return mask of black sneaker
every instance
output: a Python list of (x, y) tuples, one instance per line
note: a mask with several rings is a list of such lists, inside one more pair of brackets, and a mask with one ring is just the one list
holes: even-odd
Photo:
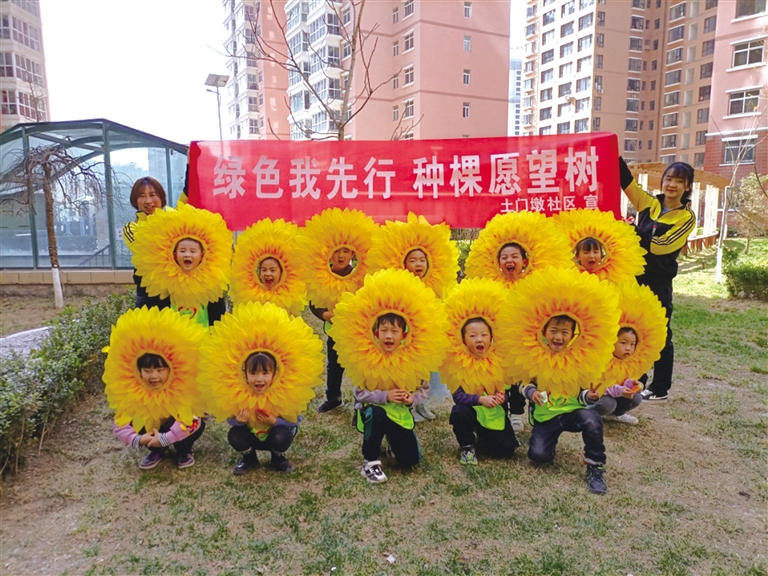
[(277, 471), (283, 473), (288, 474), (292, 473), (295, 469), (285, 455), (274, 452), (272, 452), (271, 463), (272, 468)]
[(317, 410), (318, 413), (325, 413), (333, 410), (343, 405), (341, 398), (335, 398), (333, 399), (328, 399), (319, 406)]
[(252, 468), (257, 468), (259, 465), (259, 461), (257, 455), (255, 451), (250, 451), (243, 454), (241, 459), (238, 463), (233, 470), (233, 475), (242, 475), (246, 473), (246, 471)]
[(604, 469), (602, 465), (587, 465), (586, 480), (590, 492), (597, 494), (605, 494), (607, 491), (607, 486), (603, 478)]
[(643, 399), (643, 402), (656, 403), (660, 403), (668, 401), (668, 394), (657, 394), (653, 392), (649, 389), (645, 389), (640, 393)]

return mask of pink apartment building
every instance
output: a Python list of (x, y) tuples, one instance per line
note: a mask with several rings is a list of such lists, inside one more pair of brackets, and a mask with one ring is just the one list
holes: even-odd
[[(379, 87), (345, 129), (346, 139), (419, 139), (503, 136), (507, 133), (510, 7), (508, 2), (398, 0), (366, 2), (360, 28), (369, 36), (362, 51), (369, 63), (367, 75), (359, 54), (352, 81), (354, 94), (362, 94), (365, 81)], [(269, 10), (270, 2), (224, 0), (229, 13), (226, 22), (232, 52), (244, 57), (229, 59), (230, 82), (228, 98), (229, 138), (274, 138), (267, 125), (280, 126), (277, 136), (295, 139), (324, 138), (336, 132), (334, 117), (340, 118), (342, 90), (353, 54), (346, 33), (357, 19), (357, 3), (316, 0), (291, 0), (274, 4), (277, 20), (284, 25), (284, 36)], [(255, 39), (249, 28), (268, 39), (284, 40), (301, 70), (264, 70), (264, 64), (247, 55), (255, 53)], [(351, 105), (351, 114), (356, 113), (359, 102)]]
[(761, 174), (768, 174), (768, 73), (766, 47), (768, 36), (768, 13), (765, 0), (721, 1), (718, 7), (718, 22), (715, 40), (713, 86), (706, 144), (705, 170), (730, 178), (737, 164), (736, 182), (755, 169)]

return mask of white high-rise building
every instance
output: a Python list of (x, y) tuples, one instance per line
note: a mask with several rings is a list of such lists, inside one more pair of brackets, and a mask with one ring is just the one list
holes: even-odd
[(522, 59), (512, 57), (510, 61), (509, 88), (509, 100), (508, 125), (507, 136), (516, 136), (520, 135), (521, 90), (522, 74)]

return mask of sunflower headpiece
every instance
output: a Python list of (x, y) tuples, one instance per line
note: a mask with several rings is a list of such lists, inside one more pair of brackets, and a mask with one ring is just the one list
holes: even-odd
[(369, 254), (369, 261), (372, 271), (389, 268), (404, 269), (407, 255), (414, 250), (420, 250), (425, 254), (427, 261), (427, 268), (422, 281), (440, 297), (445, 296), (456, 283), (458, 271), (458, 248), (450, 239), (450, 227), (446, 224), (431, 225), (424, 216), (417, 216), (411, 212), (407, 218), (407, 222), (389, 221), (379, 230)]
[[(136, 431), (158, 429), (162, 422), (170, 416), (185, 425), (191, 425), (195, 415), (202, 415), (204, 408), (197, 383), (199, 349), (206, 332), (204, 328), (169, 308), (163, 309), (145, 307), (128, 311), (120, 317), (112, 329), (103, 378), (109, 406), (115, 411), (115, 423), (120, 426), (130, 423)], [(138, 358), (148, 353), (160, 355), (170, 367), (167, 383), (155, 388), (142, 381), (137, 365)]]
[[(444, 300), (448, 326), (449, 349), (440, 371), (441, 378), (453, 393), (459, 387), (469, 394), (492, 394), (504, 390), (505, 378), (502, 361), (509, 353), (508, 347), (499, 336), (499, 317), (505, 302), (507, 291), (501, 283), (487, 279), (475, 278), (462, 281)], [(468, 320), (473, 318), (482, 318), (489, 326), (492, 332), (493, 339), (490, 347), (481, 358), (470, 353), (463, 340), (462, 329)]]
[[(235, 415), (244, 407), (251, 411), (250, 428), (258, 425), (254, 412), (258, 410), (295, 422), (314, 396), (313, 387), (320, 384), (324, 365), (321, 340), (301, 318), (291, 317), (287, 311), (271, 303), (250, 302), (235, 307), (231, 314), (227, 314), (211, 328), (210, 335), (202, 348), (199, 384), (209, 412), (221, 420)], [(257, 393), (247, 383), (244, 367), (245, 362), (253, 352), (267, 352), (275, 359), (277, 366), (272, 383), (264, 392)]]
[[(305, 304), (305, 286), (298, 256), (298, 226), (280, 219), (272, 221), (268, 218), (260, 221), (251, 226), (238, 237), (232, 260), (230, 297), (235, 305), (243, 304), (251, 301), (260, 302), (271, 302), (287, 310), (292, 314), (298, 316)], [(260, 276), (259, 269), (263, 261), (269, 257), (278, 262), (281, 273), (273, 288), (268, 288)]]
[[(499, 335), (509, 347), (509, 353), (503, 364), (511, 381), (537, 379), (539, 388), (555, 396), (573, 396), (599, 378), (612, 355), (618, 329), (618, 295), (613, 285), (587, 273), (582, 273), (574, 268), (565, 269), (547, 268), (516, 284), (509, 294), (502, 314)], [(575, 335), (565, 349), (557, 353), (548, 348), (543, 337), (543, 330), (550, 318), (562, 315), (570, 317), (575, 323)]]
[(618, 324), (620, 328), (628, 327), (633, 329), (637, 337), (637, 343), (634, 353), (626, 359), (617, 359), (612, 355), (605, 371), (599, 379), (599, 389), (601, 393), (606, 387), (623, 383), (627, 378), (636, 379), (652, 366), (659, 356), (666, 343), (667, 322), (665, 312), (659, 300), (648, 287), (639, 285), (635, 282), (628, 282), (618, 287), (620, 316)]
[[(386, 269), (365, 277), (364, 286), (355, 293), (345, 293), (335, 308), (333, 322), (329, 334), (334, 340), (340, 363), (346, 369), (353, 385), (370, 390), (382, 390), (403, 389), (413, 393), (423, 381), (429, 379), (430, 372), (437, 371), (444, 358), (448, 344), (446, 336), (447, 326), (443, 306), (432, 290), (406, 270)], [(392, 352), (385, 352), (373, 333), (378, 317), (393, 312), (405, 319), (407, 329), (402, 344)]]
[[(176, 209), (156, 210), (154, 214), (138, 224), (133, 247), (133, 262), (138, 275), (142, 277), (142, 285), (150, 296), (171, 297), (174, 306), (193, 308), (205, 303), (220, 300), (227, 288), (231, 255), (232, 237), (221, 215), (183, 204)], [(195, 240), (202, 246), (203, 256), (198, 266), (189, 272), (183, 270), (176, 261), (174, 253), (180, 241), (188, 238)]]
[[(304, 275), (308, 296), (315, 306), (331, 309), (339, 300), (344, 292), (354, 292), (362, 285), (369, 268), (368, 253), (372, 245), (372, 240), (378, 227), (370, 217), (358, 210), (333, 208), (325, 210), (307, 222), (299, 237), (299, 254), (303, 262)], [(348, 248), (355, 254), (356, 264), (350, 274), (341, 277), (330, 270), (330, 260), (333, 253), (342, 248)]]
[(639, 238), (630, 225), (615, 219), (612, 213), (586, 209), (572, 210), (553, 215), (552, 219), (561, 231), (565, 234), (577, 267), (581, 268), (576, 257), (575, 250), (580, 241), (591, 237), (600, 243), (603, 254), (603, 258), (594, 273), (601, 279), (610, 281), (617, 284), (634, 281), (634, 277), (642, 274), (645, 266), (644, 256), (646, 252), (640, 245)]
[(499, 255), (503, 246), (510, 243), (518, 243), (525, 251), (528, 262), (523, 278), (535, 271), (542, 270), (549, 267), (558, 267), (565, 268), (572, 267), (567, 242), (564, 236), (551, 220), (546, 218), (543, 214), (535, 212), (521, 212), (515, 213), (499, 214), (490, 221), (472, 244), (466, 263), (466, 274), (468, 278), (487, 278), (499, 281), (510, 288), (515, 282), (501, 271), (499, 263)]

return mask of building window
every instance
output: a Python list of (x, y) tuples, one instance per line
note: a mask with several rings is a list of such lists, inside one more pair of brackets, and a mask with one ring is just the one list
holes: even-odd
[(637, 150), (637, 140), (635, 139), (625, 139), (624, 142), (624, 151), (627, 152), (633, 152)]
[(580, 51), (591, 48), (593, 44), (592, 35), (589, 35), (578, 39), (577, 44), (577, 51)]
[(705, 5), (705, 10), (708, 10), (717, 7), (718, 3), (718, 0), (706, 0)]
[(581, 92), (589, 89), (590, 87), (590, 78), (588, 77), (586, 78), (578, 79), (576, 82), (576, 93)]
[(594, 0), (580, 0), (579, 3), (579, 9), (581, 10), (593, 5), (594, 5)]
[(667, 55), (666, 59), (668, 65), (673, 63), (682, 61), (683, 55), (683, 50), (681, 46), (680, 48), (676, 48), (667, 52)]
[(351, 54), (351, 44), (345, 41), (342, 41), (342, 59), (350, 58)]
[(684, 39), (685, 25), (681, 25), (676, 27), (672, 28), (668, 31), (668, 43), (670, 43)]
[(585, 118), (586, 119), (579, 119), (575, 120), (574, 127), (574, 132), (579, 133), (588, 131), (589, 127), (589, 120)]
[(399, 20), (399, 12), (398, 8), (394, 8), (392, 14), (392, 22), (393, 24), (398, 22)]
[(410, 118), (414, 116), (414, 102), (413, 98), (408, 100), (404, 101), (403, 114), (403, 118)]
[(544, 64), (551, 62), (554, 60), (554, 49), (550, 49), (542, 53), (541, 59), (541, 63)]
[(637, 132), (638, 130), (638, 120), (636, 119), (626, 119), (625, 122), (625, 131), (630, 132)]
[(558, 112), (557, 114), (558, 118), (559, 118), (565, 115), (569, 115), (573, 112), (571, 103), (565, 103), (563, 104), (559, 104), (558, 107)]
[(350, 23), (351, 21), (351, 10), (349, 6), (346, 6), (342, 11), (342, 24), (346, 25)]
[(395, 105), (392, 109), (392, 120), (395, 121), (399, 120), (399, 106)]
[(548, 44), (549, 42), (554, 41), (555, 34), (554, 30), (549, 30), (542, 35), (542, 46)]
[(551, 11), (544, 13), (542, 22), (543, 22), (544, 27), (545, 26), (554, 22), (556, 17), (555, 10), (551, 10)]
[(463, 50), (466, 52), (471, 52), (471, 36), (464, 36), (463, 43)]
[(562, 84), (558, 86), (558, 94), (560, 97), (570, 95), (571, 93), (572, 84), (573, 83), (569, 82), (568, 83)]
[(414, 0), (404, 0), (404, 18), (406, 18), (413, 15), (414, 11)]
[(596, 41), (597, 47), (601, 47), (600, 48), (604, 47), (604, 34), (600, 33), (599, 33), (597, 34), (596, 35)]
[(642, 38), (638, 37), (630, 37), (629, 42), (629, 50), (634, 51), (642, 51)]
[(561, 38), (570, 35), (574, 33), (574, 29), (573, 22), (569, 22), (561, 26), (560, 35)]
[(552, 80), (553, 78), (553, 69), (548, 69), (546, 70), (541, 72), (541, 83), (544, 83)]
[(602, 76), (598, 75), (594, 76), (594, 85), (595, 89), (598, 93), (602, 93), (603, 89), (602, 88)]
[(751, 138), (731, 140), (723, 140), (724, 149), (723, 150), (723, 164), (748, 163), (754, 163), (755, 153), (755, 147), (757, 140), (757, 136)]
[(663, 135), (661, 141), (661, 149), (668, 148), (677, 148), (677, 134), (670, 134), (668, 135)]
[(559, 53), (561, 58), (572, 54), (573, 52), (573, 42), (569, 42), (560, 46), (560, 51)]
[(759, 89), (755, 89), (745, 91), (733, 92), (729, 94), (729, 102), (728, 115), (737, 115), (757, 112), (759, 107)]
[(631, 16), (630, 29), (635, 30), (644, 30), (644, 18), (639, 16)]
[(470, 103), (468, 102), (463, 102), (462, 105), (462, 117), (465, 118), (469, 118), (470, 116)]
[(547, 107), (540, 110), (540, 120), (546, 120), (552, 118), (552, 109), (551, 107)]
[(764, 48), (765, 40), (757, 40), (734, 45), (733, 59), (732, 62), (734, 67), (744, 66), (761, 63), (763, 62)]
[(697, 168), (703, 168), (704, 165), (705, 153), (695, 153), (694, 156), (694, 167)]
[(402, 135), (404, 136), (400, 139), (405, 140), (412, 140), (414, 139), (414, 135), (412, 131), (410, 131)]
[(557, 124), (557, 133), (560, 134), (566, 134), (570, 133), (570, 120), (569, 122), (565, 122)]
[(259, 134), (259, 123), (258, 119), (249, 119), (249, 134)]
[(626, 100), (626, 111), (631, 112), (638, 112), (639, 110), (639, 99), (635, 98), (630, 98)]
[(592, 56), (587, 56), (577, 60), (577, 73), (581, 73), (582, 70), (587, 71), (591, 68)]
[(605, 27), (606, 19), (605, 12), (598, 11), (597, 14), (597, 26), (601, 27)]
[(680, 92), (676, 91), (674, 92), (664, 94), (664, 107), (669, 106), (678, 105), (679, 103)]
[(404, 35), (404, 53), (414, 49), (414, 32), (410, 31)]
[(699, 87), (698, 101), (700, 102), (705, 101), (709, 101), (711, 97), (711, 85), (706, 86)]
[(704, 33), (714, 32), (716, 28), (717, 15), (704, 19)]
[(642, 70), (642, 60), (639, 58), (629, 58), (628, 70), (630, 71), (639, 72)]
[(709, 115), (709, 109), (707, 108), (704, 108), (697, 110), (697, 124), (703, 124), (708, 123)]
[(392, 53), (393, 57), (395, 57), (399, 55), (399, 41), (394, 41), (392, 45)]
[(685, 17), (685, 2), (682, 2), (671, 7), (669, 11), (670, 13), (670, 21), (676, 20)]
[(674, 70), (665, 74), (665, 86), (667, 86), (675, 84), (679, 84), (681, 82), (681, 78), (682, 70)]
[(464, 17), (467, 18), (471, 18), (472, 12), (472, 3), (470, 2), (464, 2)]
[(548, 88), (547, 89), (540, 91), (540, 96), (539, 98), (540, 102), (544, 102), (552, 99), (553, 88)]
[(551, 133), (551, 126), (547, 126), (539, 128), (539, 135), (550, 135)]
[(698, 146), (702, 146), (706, 144), (706, 135), (707, 131), (705, 130), (701, 130), (703, 131), (697, 131), (695, 135), (695, 144)]
[(672, 154), (673, 155), (661, 155), (659, 160), (663, 163), (668, 165), (674, 163), (676, 159), (676, 155)]
[(702, 57), (714, 54), (714, 46), (715, 40), (708, 40), (703, 42), (702, 43)]
[(572, 63), (567, 63), (559, 66), (559, 78), (562, 78), (568, 76), (573, 73), (572, 72)]
[(471, 83), (471, 71), (468, 69), (464, 69), (463, 72), (463, 84), (466, 85), (470, 85)]
[(700, 79), (708, 78), (712, 77), (713, 71), (713, 63), (710, 62), (706, 64), (702, 64), (700, 68)]
[(395, 74), (392, 79), (392, 88), (395, 89), (399, 88), (399, 73), (397, 74)]
[(662, 126), (665, 128), (674, 127), (678, 126), (678, 119), (679, 117), (678, 113), (667, 114), (663, 115), (662, 120)]
[(736, 18), (740, 18), (766, 12), (766, 0), (737, 0), (736, 13)]
[(601, 126), (601, 121), (600, 117), (594, 117), (592, 121), (592, 130), (595, 131), (599, 131)]
[(561, 18), (573, 14), (575, 11), (575, 0), (570, 0), (564, 4), (561, 8)]
[(410, 66), (404, 68), (404, 82), (403, 87), (407, 86), (414, 83), (414, 66)]
[(640, 87), (641, 83), (639, 79), (628, 79), (627, 82), (627, 91), (630, 92), (640, 92)]

